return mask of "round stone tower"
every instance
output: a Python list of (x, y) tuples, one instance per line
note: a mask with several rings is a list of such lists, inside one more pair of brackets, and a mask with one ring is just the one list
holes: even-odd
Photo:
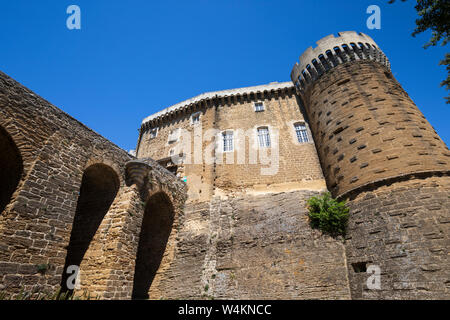
[[(291, 76), (307, 114), (329, 190), (336, 197), (350, 200), (351, 214), (346, 245), (351, 291), (354, 298), (449, 298), (450, 280), (448, 276), (449, 265), (447, 253), (450, 246), (449, 235), (450, 209), (450, 151), (391, 73), (389, 61), (373, 40), (365, 34), (353, 32), (341, 32), (338, 37), (331, 35), (319, 40), (316, 48), (308, 48), (293, 69)], [(379, 290), (368, 284), (366, 269), (371, 265), (370, 270), (380, 270), (381, 285)]]

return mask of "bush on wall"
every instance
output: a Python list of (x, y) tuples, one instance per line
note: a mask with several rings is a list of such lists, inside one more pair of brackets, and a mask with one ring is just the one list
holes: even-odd
[(346, 231), (349, 214), (349, 209), (346, 205), (346, 201), (338, 201), (332, 198), (330, 193), (328, 192), (316, 197), (310, 198), (307, 202), (309, 213), (310, 227), (318, 229), (332, 236), (345, 235)]

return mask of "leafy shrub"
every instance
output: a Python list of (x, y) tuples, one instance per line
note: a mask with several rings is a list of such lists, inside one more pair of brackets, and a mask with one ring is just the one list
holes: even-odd
[(345, 235), (346, 231), (349, 214), (349, 209), (346, 205), (346, 201), (338, 201), (332, 198), (330, 193), (328, 192), (318, 197), (312, 197), (307, 201), (309, 213), (310, 226), (313, 228), (319, 229), (325, 233), (332, 235), (332, 236)]

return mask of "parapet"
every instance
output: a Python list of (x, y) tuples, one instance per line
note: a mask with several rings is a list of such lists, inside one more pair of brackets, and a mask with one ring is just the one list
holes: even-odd
[(336, 66), (350, 61), (365, 60), (370, 60), (377, 61), (384, 65), (390, 69), (390, 65), (389, 61), (383, 52), (378, 47), (372, 38), (365, 34), (352, 31), (339, 32), (337, 38), (332, 34), (318, 41), (316, 48), (310, 47), (300, 56), (300, 63), (296, 63), (291, 73), (291, 79), (296, 86), (300, 91), (304, 90), (308, 85), (318, 79), (325, 73)]

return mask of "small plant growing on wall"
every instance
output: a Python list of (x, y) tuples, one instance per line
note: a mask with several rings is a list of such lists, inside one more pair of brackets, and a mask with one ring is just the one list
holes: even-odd
[(312, 228), (320, 229), (323, 232), (335, 237), (340, 235), (345, 236), (349, 214), (349, 209), (346, 205), (346, 201), (338, 201), (332, 198), (330, 193), (328, 192), (316, 197), (310, 198), (307, 202), (309, 213), (309, 220)]
[(43, 274), (45, 274), (49, 268), (50, 266), (47, 264), (39, 264), (35, 267), (37, 268), (37, 272)]

